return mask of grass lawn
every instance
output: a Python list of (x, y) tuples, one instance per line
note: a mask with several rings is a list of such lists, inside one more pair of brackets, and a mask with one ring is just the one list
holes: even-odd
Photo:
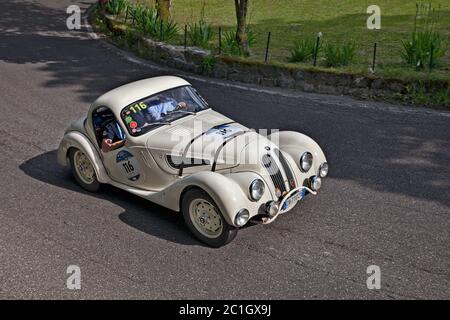
[[(402, 45), (400, 41), (410, 39), (413, 27), (416, 4), (415, 0), (336, 0), (249, 0), (249, 23), (258, 40), (252, 49), (252, 55), (249, 59), (262, 60), (264, 56), (267, 33), (272, 32), (271, 40), (270, 61), (289, 64), (290, 50), (294, 41), (302, 37), (314, 37), (319, 32), (323, 32), (323, 42), (340, 42), (352, 40), (356, 42), (358, 49), (357, 59), (352, 66), (341, 68), (335, 71), (366, 72), (371, 64), (374, 41), (378, 43), (378, 72), (387, 75), (411, 78), (450, 78), (450, 49), (446, 55), (438, 69), (431, 74), (427, 72), (418, 72), (402, 64), (400, 53)], [(236, 21), (233, 0), (205, 0), (205, 20), (217, 28), (221, 25), (224, 30), (235, 30)], [(180, 27), (180, 34), (185, 23), (199, 20), (203, 0), (173, 0), (173, 17)], [(439, 28), (447, 43), (450, 48), (450, 0), (431, 0), (434, 8), (440, 7), (441, 13)], [(382, 30), (369, 31), (366, 26), (366, 21), (369, 16), (366, 12), (368, 6), (374, 4), (380, 5), (382, 16)], [(154, 0), (132, 0), (138, 2), (154, 6)], [(218, 41), (216, 35), (211, 46), (216, 48)]]

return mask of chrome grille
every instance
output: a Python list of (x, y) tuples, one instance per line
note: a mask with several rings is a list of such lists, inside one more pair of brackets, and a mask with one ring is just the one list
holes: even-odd
[(292, 189), (296, 187), (295, 179), (292, 171), (284, 156), (280, 151), (279, 149), (275, 149), (274, 151), (275, 153), (278, 157), (288, 180), (289, 189)]
[(266, 170), (270, 176), (275, 188), (280, 190), (282, 195), (286, 190), (286, 187), (284, 181), (283, 176), (276, 162), (272, 157), (270, 154), (264, 154), (262, 157), (262, 163)]

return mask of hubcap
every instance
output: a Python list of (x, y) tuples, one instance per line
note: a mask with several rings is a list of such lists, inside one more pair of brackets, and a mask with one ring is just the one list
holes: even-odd
[(74, 166), (77, 173), (79, 177), (83, 182), (87, 184), (92, 184), (90, 183), (94, 182), (95, 172), (93, 167), (89, 159), (84, 153), (79, 150), (77, 150), (74, 155)]
[(189, 208), (189, 212), (191, 220), (196, 229), (203, 235), (209, 238), (217, 238), (222, 232), (223, 226), (222, 219), (220, 215), (214, 205), (207, 201), (203, 199), (196, 199), (191, 202)]

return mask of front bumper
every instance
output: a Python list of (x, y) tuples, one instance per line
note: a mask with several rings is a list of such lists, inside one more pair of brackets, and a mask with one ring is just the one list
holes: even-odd
[[(262, 217), (261, 222), (264, 224), (269, 224), (276, 220), (279, 215), (291, 210), (296, 204), (297, 202), (302, 200), (305, 196), (304, 191), (306, 191), (311, 194), (316, 195), (317, 193), (318, 192), (312, 190), (309, 188), (305, 186), (300, 186), (298, 187), (293, 189), (283, 196), (283, 197), (279, 202), (278, 206), (279, 208), (277, 212), (273, 215), (271, 216), (267, 215)], [(289, 206), (285, 206), (286, 202), (291, 199), (291, 197), (295, 196), (297, 193), (301, 193), (301, 197), (293, 204)]]

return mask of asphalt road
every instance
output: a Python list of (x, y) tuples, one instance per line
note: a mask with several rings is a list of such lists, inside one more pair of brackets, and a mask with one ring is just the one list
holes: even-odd
[[(293, 211), (267, 226), (257, 225), (241, 230), (234, 242), (220, 250), (205, 247), (189, 235), (180, 215), (109, 186), (97, 194), (85, 193), (73, 180), (69, 170), (56, 165), (56, 149), (67, 125), (87, 111), (90, 102), (109, 89), (134, 80), (173, 72), (133, 63), (100, 40), (92, 39), (85, 29), (77, 32), (68, 31), (65, 26), (67, 5), (77, 3), (86, 9), (89, 2), (50, 0), (28, 1), (8, 0), (0, 3), (0, 298), (263, 298), (371, 298), (450, 298), (450, 113), (357, 101), (348, 98), (307, 94), (269, 89), (263, 93), (256, 87), (247, 88), (201, 78), (189, 79), (217, 110), (250, 127), (301, 131), (316, 139), (326, 152), (330, 165), (330, 175), (318, 197), (309, 197)], [(68, 290), (66, 286), (68, 265), (77, 265), (81, 268), (82, 290)], [(366, 286), (368, 265), (378, 265), (381, 269), (381, 290), (368, 290)]]

